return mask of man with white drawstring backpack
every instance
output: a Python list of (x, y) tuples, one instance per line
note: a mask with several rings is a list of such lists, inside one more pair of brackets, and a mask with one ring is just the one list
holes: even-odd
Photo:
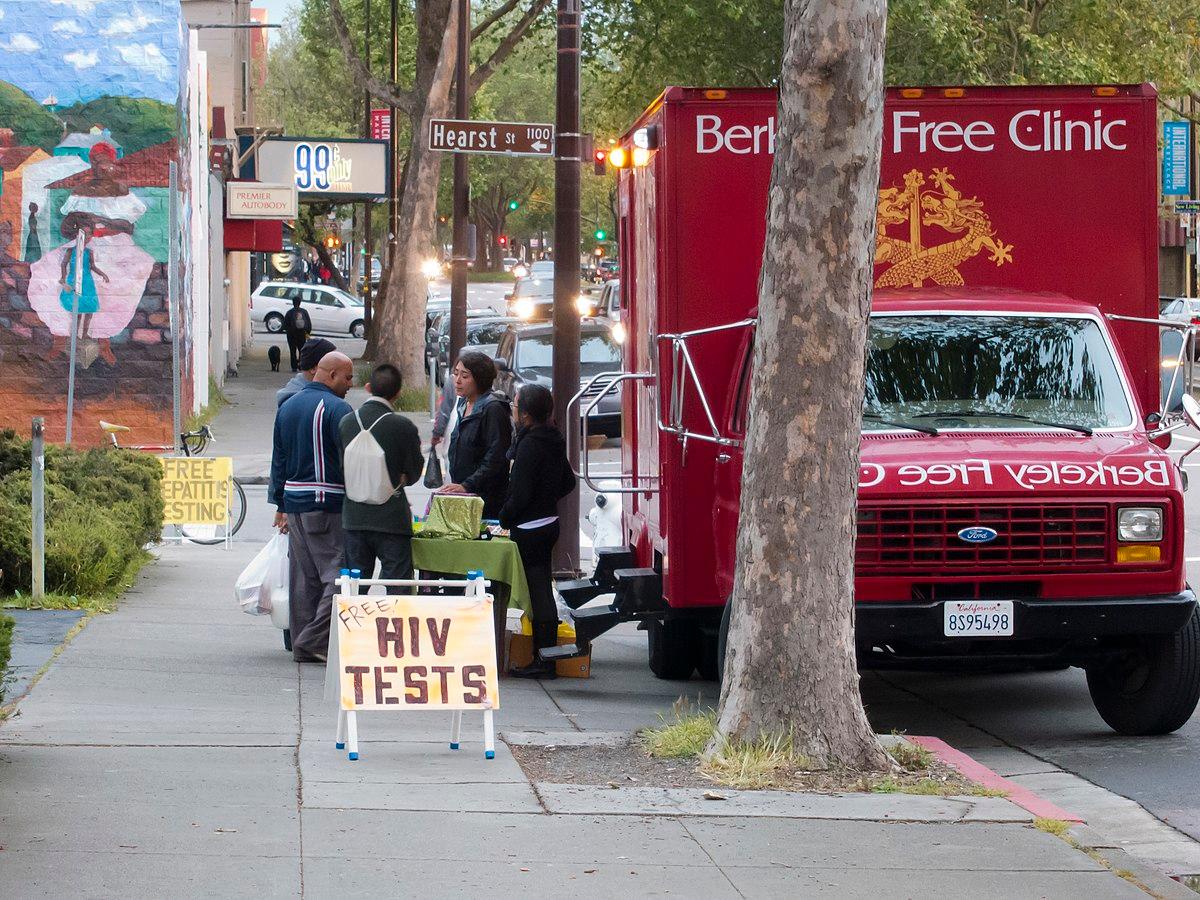
[(364, 578), (372, 577), (378, 560), (381, 579), (409, 579), (413, 573), (411, 549), (412, 515), (404, 489), (418, 480), (424, 467), (419, 435), (415, 425), (407, 418), (394, 412), (393, 405), (402, 388), (400, 371), (392, 364), (381, 364), (374, 369), (366, 388), (370, 396), (356, 412), (341, 419), (339, 427), (346, 495), (342, 510), (345, 547), (345, 568), (360, 569)]

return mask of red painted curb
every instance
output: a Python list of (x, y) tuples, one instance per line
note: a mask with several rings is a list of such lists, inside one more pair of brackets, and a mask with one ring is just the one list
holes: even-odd
[(1003, 791), (1007, 794), (1007, 799), (1039, 818), (1055, 819), (1073, 823), (1084, 823), (1083, 819), (1038, 796), (1028, 789), (996, 773), (961, 751), (955, 749), (939, 738), (933, 737), (904, 735), (905, 739), (926, 749), (941, 761), (957, 770), (965, 777), (987, 788)]

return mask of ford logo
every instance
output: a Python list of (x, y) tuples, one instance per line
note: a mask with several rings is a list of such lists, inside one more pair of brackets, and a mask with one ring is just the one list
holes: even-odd
[(997, 531), (991, 528), (980, 526), (974, 526), (961, 529), (957, 533), (958, 538), (967, 543), (980, 544), (992, 542), (999, 536)]

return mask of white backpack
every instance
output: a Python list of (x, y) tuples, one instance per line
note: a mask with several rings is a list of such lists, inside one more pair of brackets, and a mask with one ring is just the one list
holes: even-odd
[(346, 447), (343, 460), (345, 490), (347, 498), (356, 502), (373, 505), (381, 505), (391, 499), (399, 489), (393, 486), (389, 474), (384, 450), (370, 430), (392, 412), (379, 417), (369, 428), (364, 427), (359, 412), (355, 410), (354, 415), (360, 427), (360, 431)]

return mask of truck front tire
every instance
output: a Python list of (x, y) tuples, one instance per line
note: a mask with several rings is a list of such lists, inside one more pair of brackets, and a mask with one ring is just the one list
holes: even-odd
[(1168, 734), (1180, 728), (1190, 719), (1200, 699), (1200, 612), (1194, 611), (1188, 623), (1176, 634), (1145, 637), (1137, 649), (1090, 665), (1086, 668), (1088, 688), (1097, 710), (1106, 723), (1118, 733), (1137, 736)]
[(685, 621), (658, 621), (650, 620), (648, 624), (649, 667), (657, 678), (665, 680), (689, 680), (697, 665), (697, 651), (699, 643), (697, 629), (694, 623)]

